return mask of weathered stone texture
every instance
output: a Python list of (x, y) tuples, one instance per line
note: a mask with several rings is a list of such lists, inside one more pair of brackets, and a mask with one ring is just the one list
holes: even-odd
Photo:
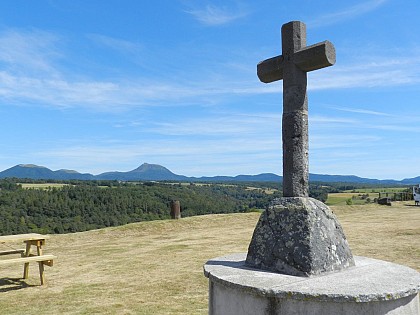
[(326, 41), (310, 46), (306, 46), (306, 25), (299, 21), (293, 21), (283, 25), (281, 30), (282, 40), (282, 55), (268, 59), (258, 64), (257, 69), (257, 75), (262, 82), (267, 83), (277, 80), (283, 80), (283, 116), (282, 120), (283, 158), (283, 199), (275, 200), (272, 204), (262, 215), (256, 228), (250, 245), (246, 262), (251, 266), (291, 275), (308, 276), (335, 271), (354, 265), (354, 261), (341, 227), (331, 210), (324, 204), (308, 197), (309, 186), (308, 133), (308, 117), (307, 72), (334, 65), (336, 59), (334, 46), (330, 42)]
[(283, 80), (283, 197), (308, 197), (308, 192), (309, 173), (308, 162), (308, 109), (307, 86), (307, 72), (334, 65), (336, 59), (334, 45), (328, 41), (321, 42), (310, 46), (306, 46), (306, 25), (299, 21), (293, 21), (283, 25), (281, 30), (282, 38), (282, 55), (268, 59), (259, 63), (257, 67), (257, 75), (262, 82), (269, 83), (278, 80)]
[(307, 197), (291, 197), (275, 199), (260, 218), (249, 246), (246, 262), (248, 266), (296, 276), (309, 276), (341, 270), (354, 265), (354, 260), (342, 229), (336, 217), (330, 209), (320, 201)]
[[(283, 127), (282, 131), (283, 139), (283, 170), (288, 170), (283, 172), (283, 197), (308, 197), (309, 186), (308, 177), (309, 179), (308, 141), (308, 113), (305, 109), (300, 111), (286, 112), (283, 113)], [(288, 185), (284, 183), (289, 183)]]

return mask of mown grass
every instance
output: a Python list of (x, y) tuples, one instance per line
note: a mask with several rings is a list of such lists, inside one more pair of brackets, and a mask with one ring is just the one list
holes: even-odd
[[(58, 255), (54, 268), (46, 268), (47, 285), (40, 287), (36, 265), (31, 265), (30, 278), (25, 282), (19, 281), (23, 267), (14, 265), (0, 269), (0, 314), (207, 314), (208, 281), (203, 274), (202, 266), (209, 259), (231, 253), (246, 251), (259, 215), (257, 212), (244, 214), (212, 215), (193, 217), (177, 220), (158, 221), (130, 224), (125, 226), (64, 235), (53, 235), (46, 244), (44, 252)], [(373, 204), (361, 206), (331, 206), (340, 219), (354, 254), (372, 257), (407, 265), (420, 271), (420, 208), (399, 201), (390, 207)]]

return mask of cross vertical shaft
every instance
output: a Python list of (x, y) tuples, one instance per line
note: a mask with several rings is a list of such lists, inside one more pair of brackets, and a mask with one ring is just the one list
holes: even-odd
[(305, 24), (298, 22), (291, 22), (283, 26), (281, 31), (282, 35), (282, 54), (285, 61), (283, 73), (283, 115), (282, 119), (283, 159), (283, 197), (307, 197), (309, 189), (308, 135), (308, 112), (307, 89), (307, 76), (306, 72), (300, 69), (293, 61), (294, 54), (301, 49), (306, 46), (306, 29)]
[(283, 156), (283, 197), (307, 197), (309, 193), (309, 166), (308, 153), (309, 149), (308, 126), (307, 72), (330, 66), (335, 63), (335, 48), (330, 42), (326, 41), (306, 47), (306, 27), (304, 23), (299, 21), (292, 21), (282, 26), (281, 34), (282, 38), (282, 55), (265, 60), (258, 64), (257, 73), (260, 80), (264, 83), (268, 83), (279, 80), (283, 80), (283, 116), (282, 120)]

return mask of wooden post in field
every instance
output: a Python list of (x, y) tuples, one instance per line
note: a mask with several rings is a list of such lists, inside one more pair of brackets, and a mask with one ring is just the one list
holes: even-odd
[(172, 219), (179, 219), (181, 218), (180, 201), (175, 200), (171, 202), (171, 209), (170, 214)]

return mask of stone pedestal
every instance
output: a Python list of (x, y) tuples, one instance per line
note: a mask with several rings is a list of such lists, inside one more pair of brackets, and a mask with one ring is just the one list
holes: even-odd
[(303, 277), (287, 275), (252, 268), (245, 266), (246, 253), (241, 253), (211, 259), (204, 265), (204, 274), (209, 280), (209, 315), (216, 315), (319, 315), (358, 315), (362, 314), (379, 315), (420, 315), (420, 310), (418, 293), (420, 289), (420, 273), (407, 267), (379, 260), (355, 256), (355, 266), (347, 268), (338, 272), (326, 273), (310, 277)]
[(334, 271), (342, 270), (355, 265), (352, 254), (341, 226), (337, 218), (330, 208), (318, 200), (307, 197), (286, 197), (274, 199), (261, 215), (254, 232), (248, 251), (246, 262), (249, 267), (257, 268), (295, 276), (311, 276)]

